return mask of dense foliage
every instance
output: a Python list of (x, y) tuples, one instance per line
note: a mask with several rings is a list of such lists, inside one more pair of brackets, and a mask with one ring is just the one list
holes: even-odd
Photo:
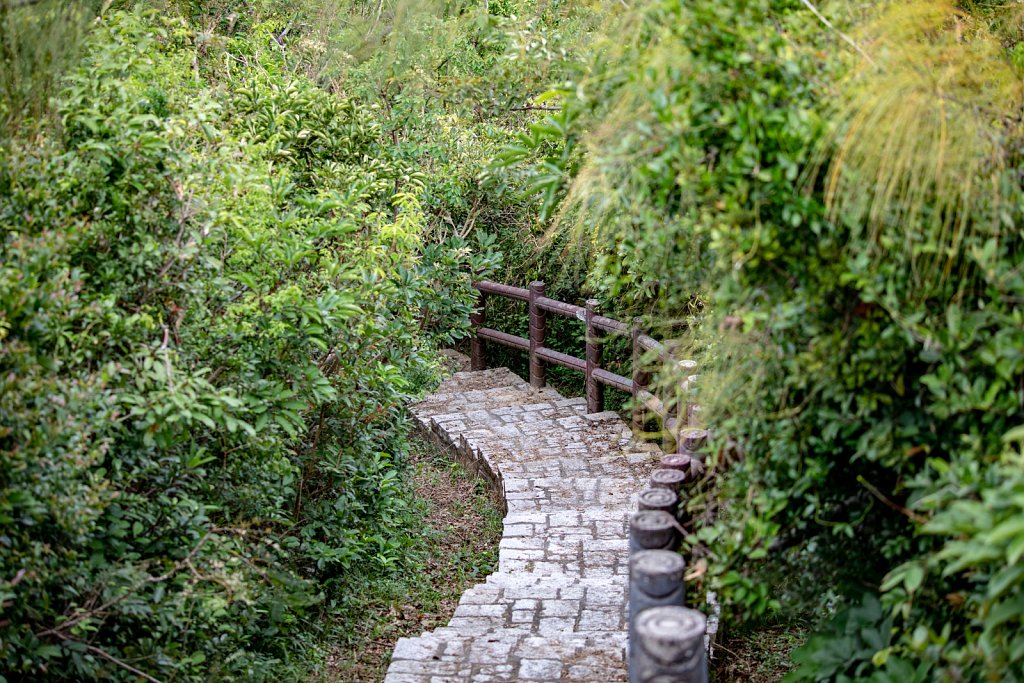
[(245, 26), (221, 34), (200, 30), (172, 11), (111, 12), (94, 26), (79, 65), (61, 81), (54, 119), (39, 120), (38, 133), (5, 138), (0, 159), (0, 481), (1, 660), (4, 675), (42, 680), (135, 680), (138, 670), (162, 680), (274, 680), (298, 678), (308, 665), (302, 637), (320, 610), (340, 609), (361, 577), (397, 572), (407, 566), (410, 513), (397, 471), (404, 448), (403, 404), (436, 371), (435, 348), (465, 334), (472, 297), (469, 280), (492, 264), (456, 235), (440, 241), (425, 240), (424, 176), (394, 149), (373, 108), (297, 75), (293, 58), (277, 40), (288, 20), (268, 10)]
[[(382, 121), (397, 152), (431, 176), (425, 190), (424, 208), (437, 239), (449, 234), (465, 235), (504, 254), (503, 262), (492, 277), (502, 282), (523, 286), (536, 279), (546, 281), (548, 295), (567, 301), (581, 300), (592, 254), (590, 247), (569, 235), (549, 233), (547, 222), (559, 196), (514, 165), (534, 151), (526, 141), (541, 140), (546, 150), (559, 157), (562, 152), (549, 133), (564, 118), (559, 101), (544, 96), (551, 83), (563, 83), (581, 74), (592, 47), (590, 40), (614, 8), (603, 2), (576, 0), (525, 0), (494, 2), (422, 0), (394, 0), (363, 7), (364, 11), (344, 15), (345, 21), (331, 41), (340, 51), (327, 49), (325, 62), (315, 70), (319, 79), (337, 80), (364, 99), (377, 103), (384, 114)], [(511, 333), (525, 334), (526, 316), (520, 304), (492, 297), (488, 303), (488, 324)], [(555, 316), (549, 321), (551, 346), (578, 356), (584, 354), (580, 323)], [(526, 359), (520, 352), (492, 346), (489, 362), (526, 373)], [(549, 378), (567, 391), (579, 391), (579, 374), (554, 367)], [(562, 162), (544, 159), (554, 167)]]
[[(0, 657), (5, 675), (42, 680), (133, 679), (135, 669), (162, 680), (299, 678), (320, 655), (310, 633), (346, 607), (365, 577), (409, 568), (411, 508), (400, 475), (405, 448), (402, 404), (435, 376), (434, 348), (465, 335), (473, 278), (485, 273), (517, 285), (539, 277), (560, 300), (598, 294), (616, 316), (644, 315), (670, 336), (692, 323), (684, 340), (701, 363), (701, 412), (715, 431), (706, 478), (689, 504), (696, 522), (687, 541), (698, 580), (721, 595), (730, 630), (808, 618), (821, 627), (795, 658), (794, 680), (967, 681), (1024, 679), (1024, 380), (1021, 109), (1024, 60), (1020, 15), (1010, 3), (930, 1), (810, 4), (802, 0), (645, 0), (627, 4), (565, 0), (177, 2), (152, 13), (121, 2), (93, 23), (53, 2), (0, 2), (0, 226)], [(514, 333), (522, 312), (494, 307), (490, 323)], [(569, 327), (553, 333), (578, 354)], [(53, 49), (53, 34), (66, 36), (69, 49)]]
[(689, 503), (699, 522), (689, 542), (733, 625), (837, 611), (834, 622), (798, 654), (794, 680), (1016, 680), (1024, 678), (1024, 517), (1022, 513), (1021, 423), (1024, 334), (1021, 327), (1021, 206), (1019, 22), (987, 3), (969, 14), (945, 2), (879, 3), (869, 12), (848, 17), (839, 2), (826, 6), (831, 28), (796, 0), (726, 2), (646, 2), (622, 19), (605, 54), (586, 78), (559, 91), (566, 111), (580, 112), (569, 132), (540, 128), (570, 161), (553, 174), (540, 143), (521, 171), (560, 199), (561, 225), (586, 227), (607, 255), (594, 270), (593, 283), (609, 296), (630, 298), (638, 310), (654, 304), (666, 319), (702, 316), (690, 343), (703, 362), (701, 401), (718, 438), (707, 477), (711, 492)]

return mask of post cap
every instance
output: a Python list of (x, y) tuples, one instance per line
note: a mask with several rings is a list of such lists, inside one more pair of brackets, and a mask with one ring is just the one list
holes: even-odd
[(669, 606), (648, 608), (637, 615), (635, 625), (638, 642), (647, 654), (660, 666), (677, 666), (687, 669), (700, 663), (704, 648), (704, 637), (707, 621), (705, 615), (699, 611), (683, 607)]
[(638, 502), (640, 510), (659, 510), (667, 512), (679, 504), (679, 495), (670, 489), (661, 487), (653, 487), (647, 489), (640, 493)]

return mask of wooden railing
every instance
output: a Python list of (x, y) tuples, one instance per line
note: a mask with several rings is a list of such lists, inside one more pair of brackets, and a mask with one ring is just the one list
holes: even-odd
[[(582, 307), (546, 298), (544, 282), (534, 281), (527, 289), (481, 280), (473, 285), (479, 292), (478, 308), (470, 318), (475, 333), (471, 341), (471, 366), (473, 370), (486, 369), (485, 341), (528, 352), (529, 356), (529, 382), (535, 388), (545, 387), (547, 364), (558, 365), (584, 374), (588, 413), (602, 412), (604, 408), (604, 386), (610, 386), (632, 395), (632, 421), (635, 429), (643, 430), (648, 412), (656, 414), (662, 422), (664, 435), (674, 444), (678, 452), (688, 451), (695, 445), (689, 443), (684, 429), (692, 425), (694, 406), (687, 400), (666, 400), (655, 395), (650, 389), (652, 375), (641, 365), (644, 354), (652, 354), (663, 364), (676, 365), (688, 377), (681, 390), (686, 395), (695, 378), (696, 362), (689, 360), (676, 360), (665, 345), (644, 333), (637, 318), (631, 325), (597, 314), (598, 301), (591, 299)], [(489, 295), (527, 302), (529, 314), (529, 337), (525, 338), (486, 327), (486, 300)], [(585, 325), (585, 358), (582, 359), (545, 347), (548, 313), (577, 319)], [(602, 338), (607, 334), (630, 335), (632, 344), (632, 377), (628, 378), (601, 368), (602, 358)], [(695, 436), (703, 430), (692, 430)]]

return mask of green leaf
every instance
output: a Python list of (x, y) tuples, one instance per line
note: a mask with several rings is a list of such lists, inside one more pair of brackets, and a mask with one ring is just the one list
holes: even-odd
[(908, 566), (904, 579), (904, 585), (909, 593), (913, 593), (920, 587), (925, 575), (924, 567), (920, 564), (915, 563)]
[(1003, 568), (999, 571), (989, 580), (987, 592), (989, 599), (997, 599), (1007, 592), (1010, 588), (1015, 586), (1019, 589), (1024, 577), (1024, 566), (1020, 565), (1012, 565)]
[(1024, 515), (1020, 515), (1004, 521), (989, 532), (983, 535), (984, 540), (989, 543), (996, 544), (1000, 544), (1012, 538), (1024, 538)]
[(1007, 549), (1006, 557), (1008, 562), (1012, 564), (1016, 564), (1024, 554), (1024, 536), (1020, 536), (1010, 543)]
[(60, 646), (51, 644), (45, 644), (36, 648), (34, 652), (35, 656), (45, 659), (51, 659), (62, 655), (62, 649)]

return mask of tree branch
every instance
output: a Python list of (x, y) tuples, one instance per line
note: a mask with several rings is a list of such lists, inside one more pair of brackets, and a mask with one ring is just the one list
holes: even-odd
[(876, 63), (865, 50), (858, 45), (855, 41), (846, 34), (839, 30), (825, 17), (821, 13), (809, 0), (801, 0), (802, 4), (808, 8), (826, 27), (833, 31), (843, 40), (852, 47), (873, 66), (876, 66)]
[(108, 661), (151, 683), (163, 683), (162, 681), (122, 661), (103, 650), (97, 647), (90, 645), (86, 645), (87, 650)]
[(183, 568), (188, 565), (198, 552), (206, 543), (214, 531), (221, 531), (215, 528), (206, 533), (184, 559), (175, 563), (171, 570), (159, 576), (149, 576), (133, 585), (124, 593), (95, 608), (71, 617), (68, 621), (35, 634), (39, 638), (50, 636), (67, 637), (66, 630), (86, 619), (102, 613), (124, 600), (138, 591), (143, 585), (162, 582), (170, 578)]

